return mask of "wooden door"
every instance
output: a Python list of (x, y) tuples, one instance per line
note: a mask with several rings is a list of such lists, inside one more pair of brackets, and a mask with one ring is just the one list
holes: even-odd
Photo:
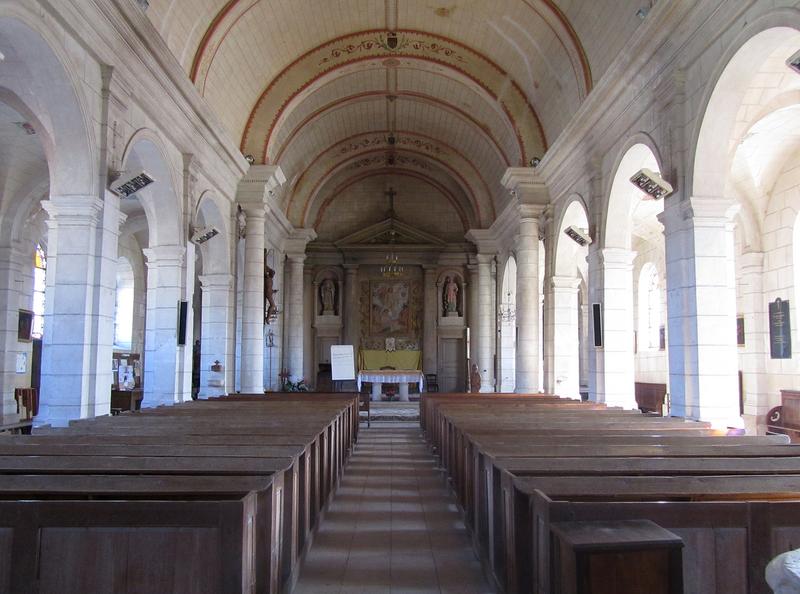
[(443, 392), (463, 392), (465, 389), (465, 374), (464, 363), (465, 359), (464, 346), (464, 341), (460, 338), (453, 338), (451, 339), (443, 338), (440, 340), (439, 357), (439, 389)]

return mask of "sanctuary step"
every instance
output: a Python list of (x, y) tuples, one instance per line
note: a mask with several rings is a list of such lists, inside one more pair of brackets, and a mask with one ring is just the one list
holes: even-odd
[(419, 402), (373, 402), (371, 405), (371, 420), (379, 422), (419, 422)]
[(388, 594), (392, 592), (482, 594), (496, 592), (488, 584), (475, 555), (459, 509), (417, 427), (384, 426), (361, 430), (359, 440), (300, 572), (293, 594), (348, 593)]

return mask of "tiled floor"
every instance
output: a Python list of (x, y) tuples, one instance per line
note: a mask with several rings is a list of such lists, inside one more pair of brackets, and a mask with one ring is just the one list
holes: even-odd
[(362, 428), (355, 451), (347, 466), (340, 486), (322, 523), (300, 573), (294, 594), (351, 593), (378, 594), (427, 593), (480, 594), (493, 593), (472, 550), (469, 536), (453, 498), (446, 486), (418, 426), (409, 424), (374, 423), (371, 429)]

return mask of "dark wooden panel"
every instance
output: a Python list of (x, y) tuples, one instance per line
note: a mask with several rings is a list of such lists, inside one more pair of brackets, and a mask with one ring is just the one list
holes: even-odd
[(0, 528), (0, 594), (11, 594), (10, 585), (11, 558), (13, 538), (13, 529), (9, 528)]
[(220, 568), (220, 546), (218, 529), (205, 527), (178, 528), (92, 527), (88, 528), (42, 528), (39, 568), (41, 594), (84, 594), (91, 592), (114, 594), (126, 594), (130, 592), (170, 592), (176, 594), (213, 594), (221, 591)]

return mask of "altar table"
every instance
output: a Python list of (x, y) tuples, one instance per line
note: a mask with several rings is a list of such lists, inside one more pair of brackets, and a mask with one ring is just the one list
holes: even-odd
[(420, 394), (423, 389), (423, 373), (418, 370), (363, 370), (358, 372), (357, 383), (359, 393), (363, 382), (372, 382), (371, 400), (378, 401), (381, 399), (383, 383), (397, 383), (399, 386), (399, 395), (400, 401), (409, 401), (409, 383), (418, 383)]

